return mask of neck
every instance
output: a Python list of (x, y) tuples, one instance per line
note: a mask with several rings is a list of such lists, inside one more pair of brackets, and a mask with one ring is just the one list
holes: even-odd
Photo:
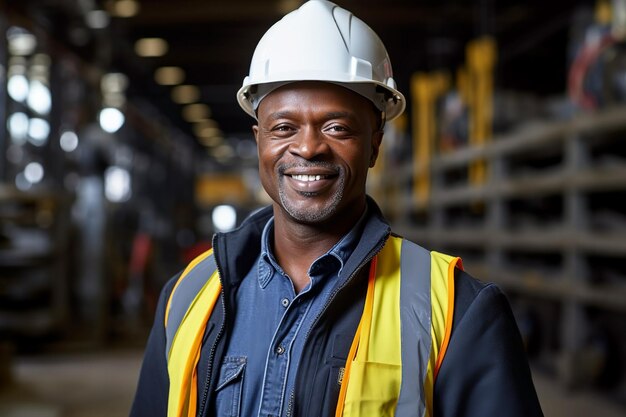
[(299, 223), (284, 214), (280, 208), (275, 206), (274, 211), (275, 215), (274, 222), (274, 254), (279, 264), (292, 280), (297, 292), (306, 286), (310, 280), (308, 276), (308, 270), (313, 262), (328, 251), (347, 233), (351, 230), (361, 216), (363, 211), (359, 212), (357, 216), (333, 220), (332, 224), (307, 224)]

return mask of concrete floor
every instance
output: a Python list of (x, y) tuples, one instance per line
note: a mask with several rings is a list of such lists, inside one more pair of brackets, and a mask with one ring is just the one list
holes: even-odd
[[(122, 349), (90, 353), (37, 356), (15, 358), (13, 366), (14, 384), (0, 392), (0, 417), (127, 417), (131, 405), (141, 361), (141, 351), (137, 349)], [(541, 403), (546, 417), (622, 417), (626, 415), (626, 409), (608, 401), (599, 395), (588, 391), (568, 392), (541, 373), (536, 372), (534, 376)]]
[(142, 352), (137, 350), (117, 350), (112, 351), (37, 357), (18, 358), (14, 360), (13, 373), (14, 383), (0, 394), (0, 416), (5, 417), (127, 417), (130, 409), (140, 367)]

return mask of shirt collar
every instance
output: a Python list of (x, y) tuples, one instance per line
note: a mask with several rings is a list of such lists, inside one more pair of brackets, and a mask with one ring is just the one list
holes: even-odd
[[(315, 285), (316, 281), (329, 273), (333, 273), (338, 276), (341, 272), (345, 264), (359, 241), (367, 214), (368, 209), (366, 209), (351, 230), (344, 235), (330, 250), (313, 262), (309, 269), (308, 273), (312, 280), (311, 285)], [(259, 284), (263, 289), (268, 285), (274, 275), (275, 271), (286, 277), (285, 273), (278, 263), (273, 253), (271, 241), (274, 227), (274, 217), (271, 217), (263, 229), (261, 240), (261, 254), (257, 267)]]
[(272, 216), (264, 226), (261, 238), (261, 255), (258, 262), (258, 270), (257, 274), (258, 276), (259, 284), (263, 289), (267, 286), (274, 274), (274, 270), (279, 271), (284, 275), (284, 271), (280, 267), (274, 257), (272, 250), (272, 246), (270, 241), (274, 223), (274, 217)]

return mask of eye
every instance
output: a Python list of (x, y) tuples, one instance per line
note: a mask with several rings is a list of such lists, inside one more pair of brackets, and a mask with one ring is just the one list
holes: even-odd
[(324, 133), (331, 135), (335, 137), (344, 137), (348, 136), (352, 134), (352, 130), (347, 126), (343, 125), (344, 124), (333, 123), (323, 129)]
[(293, 126), (286, 124), (280, 124), (271, 128), (271, 133), (276, 136), (281, 137), (285, 137), (289, 136), (295, 132), (296, 130)]

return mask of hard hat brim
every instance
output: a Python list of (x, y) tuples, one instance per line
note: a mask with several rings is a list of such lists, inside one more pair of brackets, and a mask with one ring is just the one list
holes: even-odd
[[(376, 81), (366, 79), (360, 80), (356, 79), (351, 81), (322, 79), (320, 77), (304, 78), (300, 73), (297, 79), (288, 79), (284, 78), (274, 81), (265, 81), (261, 83), (257, 83), (249, 82), (248, 77), (244, 81), (244, 85), (237, 91), (237, 100), (242, 109), (256, 120), (257, 119), (256, 110), (260, 101), (277, 88), (290, 84), (303, 81), (315, 81), (336, 84), (347, 88), (363, 96), (373, 102), (376, 107), (385, 112), (385, 120), (390, 121), (398, 117), (405, 110), (406, 102), (404, 96), (397, 89)], [(386, 98), (384, 102), (384, 109), (381, 109), (376, 99), (365, 94), (363, 94), (361, 89), (355, 87), (361, 85), (375, 85), (380, 92), (380, 88)], [(264, 87), (265, 90), (261, 97), (254, 100), (250, 91), (256, 87)]]

